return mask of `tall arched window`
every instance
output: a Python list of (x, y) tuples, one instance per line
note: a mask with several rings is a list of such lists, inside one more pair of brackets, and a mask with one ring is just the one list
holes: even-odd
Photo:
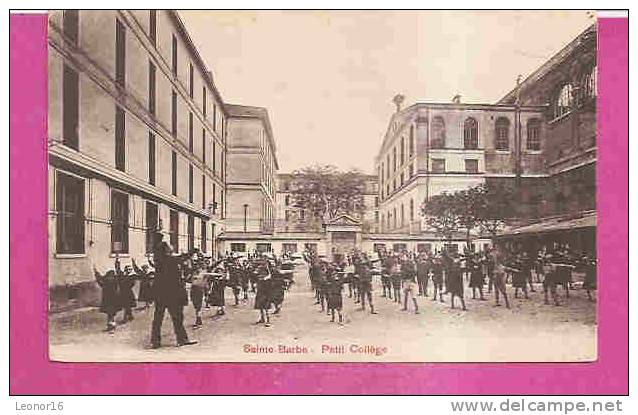
[(541, 127), (540, 120), (536, 118), (533, 118), (527, 121), (527, 150), (532, 150), (537, 151), (541, 149), (540, 140), (540, 129)]
[(470, 117), (465, 120), (464, 125), (464, 147), (467, 149), (478, 149), (478, 124), (475, 119)]
[(504, 117), (500, 117), (496, 120), (495, 131), (495, 148), (498, 150), (509, 150), (509, 131), (510, 123), (509, 119)]
[(572, 94), (573, 88), (571, 84), (567, 83), (562, 86), (557, 95), (554, 104), (554, 119), (558, 118), (566, 114), (571, 111), (573, 102), (572, 101)]
[(590, 70), (584, 74), (581, 80), (581, 85), (582, 97), (586, 99), (593, 98), (597, 96), (597, 67), (595, 64)]
[(431, 148), (444, 148), (445, 146), (446, 135), (445, 130), (445, 123), (442, 117), (437, 116), (432, 119), (432, 129)]
[(402, 228), (404, 225), (404, 221), (405, 217), (404, 212), (404, 206), (405, 205), (401, 204), (400, 209), (400, 224)]

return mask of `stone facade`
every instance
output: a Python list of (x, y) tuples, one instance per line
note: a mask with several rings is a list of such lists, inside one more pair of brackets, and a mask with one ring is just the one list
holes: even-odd
[(273, 234), (276, 211), (275, 203), (276, 195), (276, 174), (278, 167), (275, 142), (273, 137), (267, 110), (263, 108), (227, 104), (226, 107), (229, 112), (228, 127), (228, 140), (227, 207), (226, 230), (230, 232), (261, 232), (267, 234)]
[[(394, 113), (375, 162), (379, 178), (379, 188), (381, 227), (382, 232), (412, 234), (424, 232), (420, 209), (424, 201), (430, 197), (441, 193), (465, 189), (483, 183), (487, 180), (503, 178), (513, 182), (516, 178), (529, 180), (545, 177), (541, 159), (544, 142), (544, 131), (538, 122), (542, 119), (544, 108), (536, 106), (526, 106), (479, 104), (453, 103), (418, 103)], [(527, 144), (528, 137), (521, 133), (530, 122), (540, 126), (535, 131), (533, 146)]]
[(218, 239), (224, 228), (226, 180), (226, 129), (228, 113), (210, 74), (192, 43), (176, 11), (122, 10), (50, 11), (48, 36), (49, 50), (48, 131), (49, 153), (49, 280), (52, 307), (95, 287), (92, 264), (103, 270), (111, 268), (116, 253), (127, 263), (134, 257), (141, 264), (150, 250), (152, 232), (158, 229), (178, 252), (197, 247), (211, 255), (219, 251)]
[(543, 182), (541, 197), (539, 202), (542, 206), (541, 216), (547, 216), (574, 213), (596, 209), (596, 98), (597, 94), (596, 77), (596, 67), (597, 33), (596, 26), (592, 25), (523, 81), (520, 86), (520, 91), (513, 90), (498, 102), (508, 104), (515, 102), (517, 98), (522, 105), (540, 105), (544, 107), (543, 124), (545, 139), (542, 155), (543, 169), (549, 178)]

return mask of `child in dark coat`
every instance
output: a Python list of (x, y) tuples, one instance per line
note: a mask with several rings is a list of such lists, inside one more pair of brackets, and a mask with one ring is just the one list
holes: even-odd
[(116, 275), (118, 280), (121, 305), (124, 312), (122, 322), (125, 323), (134, 320), (132, 310), (137, 307), (137, 301), (133, 290), (136, 282), (136, 277), (131, 266), (127, 265), (122, 271), (120, 264), (119, 259), (116, 259), (115, 267)]
[(335, 311), (337, 311), (340, 325), (343, 323), (342, 308), (343, 304), (342, 293), (343, 281), (339, 280), (336, 275), (332, 273), (328, 275), (326, 286), (327, 306), (329, 311), (331, 315), (331, 322), (335, 322)]
[(94, 266), (94, 273), (96, 280), (102, 291), (102, 296), (100, 308), (101, 312), (107, 315), (106, 331), (113, 335), (116, 326), (115, 317), (120, 310), (121, 306), (118, 281), (114, 270), (110, 270), (102, 275)]
[(144, 302), (144, 306), (140, 309), (148, 309), (153, 302), (152, 286), (153, 282), (154, 274), (154, 270), (150, 269), (148, 265), (144, 265), (140, 268), (136, 263), (135, 259), (132, 259), (132, 266), (137, 278), (140, 282), (138, 296), (138, 302)]
[(265, 324), (266, 328), (270, 326), (269, 316), (268, 312), (271, 306), (271, 276), (266, 265), (265, 264), (258, 267), (257, 274), (256, 294), (255, 297), (254, 308), (260, 311), (260, 320), (255, 324)]

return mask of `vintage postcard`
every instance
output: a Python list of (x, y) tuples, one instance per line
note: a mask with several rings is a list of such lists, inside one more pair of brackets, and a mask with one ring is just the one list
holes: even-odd
[(595, 11), (299, 11), (59, 10), (48, 12), (48, 351), (51, 361), (72, 362), (589, 362), (597, 361), (597, 75), (598, 25)]

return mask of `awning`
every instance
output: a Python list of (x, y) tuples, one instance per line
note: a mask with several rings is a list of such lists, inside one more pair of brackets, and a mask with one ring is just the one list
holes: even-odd
[(590, 228), (596, 228), (597, 220), (597, 212), (592, 212), (582, 213), (578, 215), (573, 215), (549, 218), (530, 224), (515, 227), (507, 228), (500, 234), (495, 238), (513, 237), (534, 234), (543, 234), (556, 232)]

